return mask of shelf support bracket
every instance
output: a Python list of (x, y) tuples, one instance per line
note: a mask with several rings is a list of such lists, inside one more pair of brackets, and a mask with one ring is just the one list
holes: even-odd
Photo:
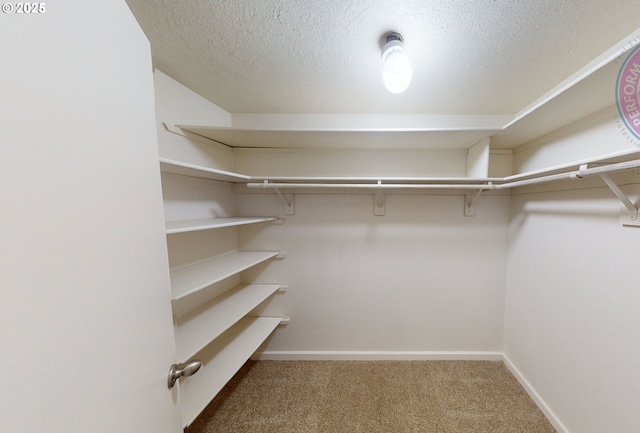
[[(278, 188), (273, 188), (283, 203), (284, 207), (284, 215), (295, 215), (295, 209), (294, 198), (293, 194), (284, 194), (284, 195), (280, 192)], [(264, 181), (265, 188), (268, 183), (268, 179)]]
[(599, 174), (600, 177), (621, 202), (624, 208), (621, 207), (620, 222), (624, 225), (640, 226), (640, 222), (638, 219), (638, 209), (636, 206), (618, 186), (607, 174)]
[(476, 192), (472, 193), (465, 193), (465, 199), (464, 214), (466, 217), (470, 217), (475, 216), (476, 205), (480, 196), (483, 191), (482, 188)]
[(282, 327), (286, 327), (290, 322), (290, 318), (288, 317), (282, 317), (280, 322), (278, 326)]
[(382, 182), (379, 180), (377, 181), (378, 187), (374, 199), (374, 216), (385, 216), (385, 202), (384, 195), (382, 192)]

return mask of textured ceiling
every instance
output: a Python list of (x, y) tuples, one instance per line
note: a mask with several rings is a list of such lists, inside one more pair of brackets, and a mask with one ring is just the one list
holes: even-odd
[[(155, 67), (231, 113), (492, 114), (516, 114), (610, 47), (639, 27), (640, 6), (639, 0), (589, 0), (573, 1), (551, 0), (393, 0), (317, 0), (126, 0), (150, 40)], [(401, 31), (414, 71), (414, 81), (405, 93), (396, 96), (386, 91), (381, 81), (380, 38), (388, 30)]]

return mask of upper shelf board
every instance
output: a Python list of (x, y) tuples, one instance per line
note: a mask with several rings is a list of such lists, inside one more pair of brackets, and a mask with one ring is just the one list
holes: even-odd
[(382, 182), (386, 184), (401, 184), (406, 183), (431, 185), (436, 189), (438, 184), (458, 184), (463, 189), (475, 186), (469, 184), (493, 182), (495, 184), (507, 183), (513, 181), (576, 170), (583, 164), (607, 164), (634, 160), (640, 158), (640, 150), (634, 148), (593, 157), (541, 169), (500, 178), (496, 177), (488, 178), (450, 177), (340, 177), (332, 176), (322, 177), (252, 176), (228, 172), (188, 163), (165, 159), (161, 159), (161, 171), (169, 173), (181, 174), (196, 177), (220, 180), (237, 183), (265, 182), (318, 183), (349, 183), (353, 184)]
[(161, 172), (215, 180), (230, 182), (247, 182), (251, 180), (251, 176), (241, 174), (207, 167), (199, 165), (164, 158), (160, 158), (160, 166)]
[(274, 217), (222, 217), (218, 218), (213, 218), (192, 220), (170, 221), (166, 221), (166, 234), (172, 234), (211, 229), (239, 226), (243, 225), (266, 222), (274, 221), (278, 218)]
[(499, 131), (495, 129), (445, 131), (431, 130), (282, 130), (256, 129), (242, 129), (226, 127), (198, 126), (192, 125), (175, 125), (181, 129), (215, 141), (233, 148), (278, 148), (371, 149), (417, 149), (421, 150), (436, 149), (467, 149), (487, 137)]
[(478, 178), (456, 177), (417, 177), (383, 176), (379, 177), (369, 176), (348, 177), (338, 176), (252, 176), (215, 169), (199, 165), (162, 158), (160, 160), (161, 171), (167, 173), (177, 174), (194, 177), (237, 183), (259, 182), (267, 180), (271, 181), (294, 182), (330, 182), (343, 183), (376, 182), (379, 180), (383, 182), (394, 183), (418, 182), (431, 183), (445, 183), (449, 182), (470, 183), (482, 181), (499, 181), (503, 178)]

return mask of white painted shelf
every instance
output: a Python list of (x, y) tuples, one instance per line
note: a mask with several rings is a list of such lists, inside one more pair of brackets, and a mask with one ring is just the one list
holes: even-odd
[(203, 230), (220, 228), (237, 226), (264, 222), (275, 221), (277, 217), (222, 217), (218, 218), (214, 218), (190, 220), (172, 221), (166, 221), (166, 233), (171, 234), (180, 233)]
[(233, 251), (228, 253), (213, 257), (209, 259), (171, 270), (170, 275), (172, 291), (172, 300), (176, 300), (181, 299), (191, 294), (234, 275), (260, 263), (270, 259), (278, 255), (279, 251)]
[(281, 321), (281, 317), (246, 317), (240, 321), (217, 339), (198, 353), (197, 358), (202, 361), (203, 365), (200, 370), (193, 376), (180, 379), (180, 394), (184, 427), (190, 425), (198, 415), (250, 357), (269, 336)]
[[(372, 183), (363, 187), (375, 188), (378, 181), (384, 182), (384, 187), (392, 187), (396, 184), (423, 184), (434, 189), (444, 188), (446, 183), (461, 189), (479, 189), (474, 187), (473, 183), (487, 183), (491, 182), (500, 189), (505, 187), (510, 183), (516, 180), (541, 177), (567, 171), (574, 171), (584, 164), (611, 164), (633, 160), (637, 160), (640, 156), (640, 151), (636, 149), (629, 149), (544, 168), (503, 177), (485, 177), (481, 178), (461, 177), (430, 177), (366, 176), (357, 177), (341, 176), (253, 176), (230, 172), (162, 158), (160, 159), (161, 171), (165, 172), (225, 181), (229, 182), (251, 184), (250, 187), (260, 189), (266, 186), (259, 184), (268, 181), (274, 183), (290, 183), (290, 185), (280, 185), (281, 188), (295, 188), (297, 184), (316, 183), (339, 184)], [(307, 188), (323, 187), (321, 185), (301, 185)]]
[(184, 316), (179, 318), (176, 322), (176, 339), (178, 358), (183, 362), (188, 360), (227, 330), (273, 294), (282, 286), (278, 284), (260, 285), (241, 285), (217, 297)]
[(160, 158), (160, 166), (161, 172), (188, 176), (222, 181), (231, 182), (247, 182), (252, 178), (249, 176), (232, 172), (207, 167), (189, 163), (164, 158)]

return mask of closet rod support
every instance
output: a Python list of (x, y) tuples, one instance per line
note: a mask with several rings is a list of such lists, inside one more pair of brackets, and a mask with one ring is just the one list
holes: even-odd
[(378, 187), (375, 195), (374, 202), (374, 216), (385, 216), (385, 204), (384, 195), (382, 192), (382, 183), (380, 179), (377, 182)]
[(290, 318), (288, 317), (282, 317), (280, 322), (278, 326), (282, 327), (286, 327), (290, 322)]
[(475, 216), (475, 211), (478, 200), (483, 191), (482, 189), (481, 189), (474, 193), (465, 193), (465, 200), (464, 215), (468, 217)]
[(606, 174), (599, 174), (600, 177), (621, 202), (626, 209), (621, 210), (620, 218), (622, 223), (628, 222), (632, 225), (638, 225), (638, 208), (634, 204), (627, 196), (611, 178)]
[[(294, 201), (293, 194), (287, 194), (283, 195), (276, 186), (274, 189), (277, 194), (283, 203), (284, 207), (284, 215), (294, 215), (295, 213)], [(268, 180), (264, 180), (264, 188), (267, 188)]]

